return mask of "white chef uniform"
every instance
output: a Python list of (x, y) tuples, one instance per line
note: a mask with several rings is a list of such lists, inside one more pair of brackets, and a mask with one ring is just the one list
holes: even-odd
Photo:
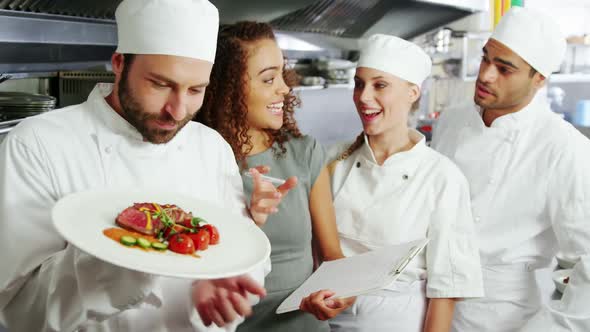
[[(445, 111), (435, 129), (432, 146), (455, 162), (468, 178), (477, 231), (479, 235), (486, 298), (462, 301), (456, 305), (453, 331), (562, 331), (561, 327), (566, 326), (568, 331), (590, 331), (590, 307), (587, 302), (590, 291), (588, 256), (590, 249), (590, 142), (570, 125), (551, 112), (547, 104), (537, 98), (517, 112), (497, 118), (490, 127), (485, 127), (478, 107), (471, 106)], [(552, 20), (534, 11), (521, 8), (512, 8), (502, 19), (492, 37), (519, 55), (546, 78), (560, 65), (565, 48), (565, 40)], [(541, 307), (542, 296), (535, 281), (534, 270), (547, 266), (559, 248), (568, 256), (582, 257), (587, 262), (578, 264), (561, 301), (550, 302), (550, 307)], [(529, 325), (522, 327), (536, 314)]]
[[(187, 331), (204, 330), (190, 298), (190, 280), (156, 277), (124, 269), (98, 260), (68, 245), (53, 228), (50, 216), (51, 209), (57, 200), (70, 193), (101, 187), (147, 187), (178, 191), (245, 214), (241, 179), (231, 148), (216, 132), (195, 122), (190, 122), (169, 143), (156, 145), (144, 141), (140, 133), (113, 110), (103, 98), (112, 90), (108, 83), (95, 88), (85, 103), (25, 120), (8, 135), (0, 149), (0, 251), (4, 253), (0, 273), (0, 310), (11, 331)], [(254, 274), (258, 282), (263, 283), (265, 273), (260, 269)]]
[[(331, 321), (332, 331), (422, 331), (428, 298), (458, 298), (483, 296), (483, 291), (477, 242), (474, 230), (467, 182), (459, 170), (448, 159), (426, 146), (424, 137), (418, 131), (410, 130), (410, 137), (415, 146), (410, 150), (392, 155), (382, 165), (378, 165), (366, 138), (365, 143), (345, 160), (337, 162), (332, 178), (332, 185), (338, 230), (343, 251), (347, 257), (388, 245), (398, 244), (427, 237), (431, 240), (425, 251), (410, 263), (400, 280), (387, 289), (368, 295), (357, 297), (356, 303)], [(337, 155), (350, 145), (346, 144), (332, 149), (332, 156)]]
[[(516, 331), (540, 308), (541, 298), (535, 282), (534, 270), (547, 266), (559, 248), (567, 255), (582, 256), (590, 253), (590, 176), (590, 141), (574, 128), (556, 115), (543, 102), (532, 102), (522, 110), (496, 119), (489, 128), (485, 126), (477, 108), (473, 106), (445, 112), (436, 129), (432, 146), (453, 160), (465, 174), (469, 182), (477, 232), (479, 236), (486, 298), (466, 301), (457, 304), (454, 323), (456, 331)], [(573, 319), (590, 319), (590, 310), (585, 314)], [(568, 292), (576, 292), (570, 284)]]
[[(120, 268), (100, 261), (66, 244), (53, 228), (50, 217), (51, 209), (57, 200), (70, 193), (101, 187), (149, 187), (185, 193), (240, 212), (245, 208), (241, 181), (231, 148), (217, 133), (196, 123), (189, 123), (167, 144), (155, 145), (144, 141), (142, 135), (107, 104), (104, 97), (112, 91), (111, 85), (94, 89), (86, 103), (25, 120), (4, 141), (0, 150), (0, 251), (7, 253), (0, 271), (0, 318), (13, 331), (186, 331), (205, 330), (191, 301), (189, 280), (156, 277)], [(216, 8), (206, 0), (123, 0), (115, 12), (118, 31), (118, 53), (177, 56), (214, 62), (219, 16)], [(264, 271), (257, 269), (255, 278), (262, 284)], [(235, 330), (235, 323), (223, 330)]]

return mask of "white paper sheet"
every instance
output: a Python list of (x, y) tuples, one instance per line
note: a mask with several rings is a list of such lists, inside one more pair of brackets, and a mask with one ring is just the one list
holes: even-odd
[(406, 266), (428, 243), (427, 238), (402, 244), (389, 246), (362, 254), (337, 260), (325, 262), (297, 289), (279, 306), (276, 312), (280, 314), (298, 309), (302, 299), (319, 290), (328, 289), (336, 293), (332, 298), (341, 298), (360, 295), (384, 288), (396, 280)]

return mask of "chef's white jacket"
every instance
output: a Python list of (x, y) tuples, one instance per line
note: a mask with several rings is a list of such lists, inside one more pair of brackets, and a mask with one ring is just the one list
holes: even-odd
[[(410, 130), (410, 137), (415, 145), (411, 150), (394, 154), (381, 165), (377, 163), (366, 138), (364, 144), (346, 159), (336, 163), (331, 180), (340, 242), (345, 256), (351, 256), (388, 245), (402, 243), (428, 237), (430, 241), (425, 251), (411, 262), (401, 277), (400, 281), (410, 283), (427, 278), (426, 296), (432, 298), (453, 298), (478, 297), (483, 295), (481, 269), (476, 236), (474, 230), (467, 181), (455, 165), (445, 157), (426, 146), (424, 137), (418, 131)], [(333, 159), (351, 144), (344, 144), (332, 148), (329, 152)]]
[[(590, 141), (568, 123), (559, 118), (543, 101), (533, 101), (520, 111), (497, 118), (489, 128), (484, 125), (479, 108), (472, 106), (445, 111), (435, 129), (432, 146), (455, 162), (469, 180), (473, 213), (479, 240), (487, 298), (490, 303), (519, 303), (520, 308), (531, 305), (533, 299), (527, 300), (526, 288), (537, 287), (534, 283), (524, 283), (524, 272), (547, 266), (559, 249), (567, 256), (582, 257), (586, 264), (578, 264), (561, 301), (553, 301), (550, 307), (541, 308), (540, 303), (536, 302), (537, 322), (544, 316), (545, 332), (564, 321), (573, 326), (586, 326), (575, 331), (590, 331), (590, 307), (588, 303), (590, 266), (586, 260), (590, 250)], [(534, 313), (528, 315), (523, 312), (522, 317), (509, 312), (500, 313), (496, 324), (500, 324), (502, 319), (512, 319), (512, 327), (519, 330)], [(483, 317), (466, 318), (481, 322), (478, 331), (487, 331)], [(456, 318), (462, 315), (460, 308), (456, 313)], [(515, 285), (510, 285), (510, 279), (514, 280)]]
[[(10, 331), (192, 331), (204, 329), (190, 299), (190, 280), (158, 277), (121, 268), (98, 260), (67, 244), (53, 228), (50, 213), (57, 200), (70, 193), (101, 187), (146, 187), (177, 191), (244, 213), (245, 206), (241, 179), (231, 148), (216, 132), (198, 123), (190, 122), (169, 143), (156, 145), (144, 141), (140, 133), (113, 110), (103, 98), (113, 89), (110, 84), (99, 84), (91, 93), (87, 102), (25, 120), (10, 133), (0, 148), (0, 250), (3, 254), (0, 272), (0, 311)], [(256, 270), (256, 280), (262, 282), (266, 271)], [(82, 214), (79, 222), (85, 222)]]

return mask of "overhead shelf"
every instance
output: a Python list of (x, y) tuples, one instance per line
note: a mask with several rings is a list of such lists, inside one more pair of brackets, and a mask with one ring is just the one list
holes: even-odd
[(293, 87), (293, 91), (306, 91), (313, 90), (334, 89), (352, 89), (355, 87), (351, 84), (328, 84), (324, 85), (320, 85), (302, 86), (297, 86)]
[(117, 46), (117, 32), (114, 20), (84, 18), (59, 15), (0, 10), (0, 43), (22, 43), (45, 44), (74, 45), (113, 46)]
[(92, 66), (102, 66), (110, 61), (111, 56), (117, 45), (117, 33), (115, 20), (78, 17), (53, 14), (37, 13), (7, 10), (0, 10), (0, 72), (17, 73), (54, 72), (52, 71), (85, 69)]
[(549, 83), (581, 83), (590, 82), (590, 74), (576, 73), (574, 74), (555, 74), (551, 75), (549, 79)]

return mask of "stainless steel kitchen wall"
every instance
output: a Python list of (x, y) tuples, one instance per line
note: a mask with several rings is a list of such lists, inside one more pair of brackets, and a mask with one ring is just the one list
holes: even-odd
[(301, 90), (297, 92), (301, 99), (301, 107), (295, 110), (295, 117), (302, 132), (312, 136), (325, 146), (329, 146), (335, 143), (348, 141), (352, 141), (362, 130), (362, 126), (352, 99), (353, 88), (341, 87), (336, 88), (314, 89)]

